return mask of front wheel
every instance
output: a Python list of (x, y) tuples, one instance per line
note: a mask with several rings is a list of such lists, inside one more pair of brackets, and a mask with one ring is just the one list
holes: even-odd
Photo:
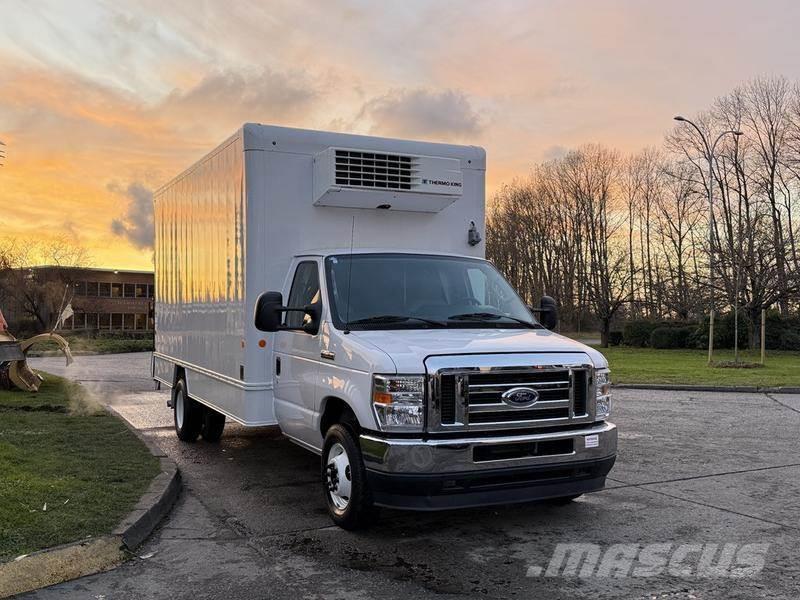
[(360, 450), (350, 430), (341, 424), (331, 426), (326, 435), (322, 456), (322, 476), (323, 488), (329, 513), (334, 523), (345, 529), (352, 530), (366, 527), (374, 521), (376, 514), (366, 476), (366, 472)]

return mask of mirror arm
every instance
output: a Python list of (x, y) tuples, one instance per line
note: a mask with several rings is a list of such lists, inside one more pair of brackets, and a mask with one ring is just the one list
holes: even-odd
[[(290, 307), (282, 306), (275, 309), (279, 312), (301, 312), (307, 314), (313, 318), (311, 319), (319, 319), (321, 314), (321, 303), (307, 305), (304, 307)], [(277, 330), (284, 331), (304, 331), (307, 333), (313, 333), (303, 325), (296, 327), (289, 327), (282, 324)], [(315, 335), (319, 325), (318, 323), (313, 332)]]

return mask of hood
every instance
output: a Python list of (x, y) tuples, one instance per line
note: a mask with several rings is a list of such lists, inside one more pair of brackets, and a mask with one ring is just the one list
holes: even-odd
[(581, 343), (544, 329), (535, 330), (525, 329), (415, 329), (411, 330), (398, 330), (354, 331), (350, 334), (383, 350), (394, 362), (398, 373), (419, 373), (424, 371), (424, 361), (426, 357), (434, 355), (500, 353), (523, 353), (576, 352), (585, 353), (596, 367), (607, 367), (607, 361), (601, 353)]

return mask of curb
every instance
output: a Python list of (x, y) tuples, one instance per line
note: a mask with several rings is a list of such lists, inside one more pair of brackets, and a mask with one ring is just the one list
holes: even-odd
[(110, 535), (103, 535), (35, 552), (5, 563), (0, 563), (0, 599), (112, 569), (120, 565), (153, 531), (159, 522), (169, 513), (182, 488), (180, 473), (176, 464), (157, 446), (135, 429), (113, 407), (105, 406), (106, 410), (121, 420), (145, 444), (152, 455), (159, 459), (161, 471), (155, 478), (129, 514), (120, 522)]
[(159, 459), (161, 471), (152, 481), (146, 493), (142, 496), (133, 509), (119, 524), (112, 534), (119, 537), (127, 550), (132, 551), (142, 543), (153, 531), (158, 524), (169, 512), (177, 499), (182, 487), (181, 476), (176, 463), (171, 459), (153, 442), (144, 436), (136, 429), (116, 410), (110, 406), (105, 406), (106, 410), (122, 421), (148, 449), (153, 456)]
[(161, 471), (153, 480), (148, 490), (140, 499), (133, 509), (123, 520), (111, 534), (121, 539), (122, 543), (128, 551), (133, 551), (146, 540), (163, 518), (167, 516), (181, 491), (182, 485), (180, 474), (175, 463), (171, 459), (159, 456)]
[(0, 598), (4, 598), (111, 569), (122, 563), (126, 556), (118, 536), (104, 535), (43, 550), (0, 564)]
[(748, 386), (717, 386), (670, 384), (620, 384), (614, 383), (612, 388), (619, 389), (646, 390), (671, 391), (723, 392), (746, 393), (796, 394), (800, 394), (800, 387), (770, 387)]

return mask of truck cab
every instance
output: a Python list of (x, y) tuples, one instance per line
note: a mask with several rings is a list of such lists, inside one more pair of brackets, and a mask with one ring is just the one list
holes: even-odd
[(608, 364), (600, 352), (548, 330), (541, 322), (555, 326), (554, 304), (546, 301), (538, 313), (529, 309), (490, 262), (470, 256), (358, 249), (311, 252), (293, 258), (284, 289), (262, 294), (255, 311), (256, 328), (274, 336), (274, 410), (285, 436), (322, 456), (322, 476), (328, 508), (335, 522), (347, 528), (360, 527), (374, 517), (374, 506), (421, 510), (432, 510), (546, 499), (567, 500), (601, 488), (616, 456), (616, 428), (607, 421), (610, 409)]

